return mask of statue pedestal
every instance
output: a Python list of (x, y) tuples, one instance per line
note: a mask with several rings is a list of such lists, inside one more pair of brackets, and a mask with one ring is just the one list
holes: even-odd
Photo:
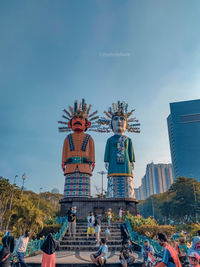
[(80, 220), (84, 219), (85, 220), (91, 210), (94, 213), (101, 215), (103, 219), (105, 217), (105, 213), (110, 207), (117, 215), (120, 207), (121, 208), (125, 211), (129, 211), (132, 215), (137, 215), (137, 206), (138, 200), (131, 198), (111, 198), (113, 199), (106, 198), (97, 198), (89, 197), (91, 198), (77, 197), (67, 197), (60, 200), (61, 208), (61, 212), (62, 216), (67, 216), (68, 209), (71, 207), (76, 206), (77, 208), (77, 218)]

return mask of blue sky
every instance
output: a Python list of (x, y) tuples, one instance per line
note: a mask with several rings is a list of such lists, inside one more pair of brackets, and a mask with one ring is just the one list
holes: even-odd
[[(141, 134), (127, 134), (132, 138), (136, 157), (135, 172), (135, 187), (139, 186), (145, 171), (146, 164), (152, 161), (156, 163), (166, 163), (171, 162), (169, 147), (166, 119), (169, 113), (169, 103), (200, 98), (200, 0), (58, 0), (41, 0), (12, 1), (1, 0), (0, 5), (0, 114), (0, 175), (13, 181), (15, 174), (19, 175), (17, 184), (22, 185), (21, 175), (25, 172), (27, 176), (25, 186), (29, 189), (39, 192), (40, 186), (45, 191), (57, 187), (62, 193), (64, 185), (64, 178), (61, 168), (61, 156), (65, 133), (59, 133), (57, 121), (61, 119), (62, 109), (73, 103), (75, 99), (83, 98), (102, 114), (112, 103), (122, 99), (129, 103), (129, 108), (136, 108), (135, 114), (141, 124)], [(103, 159), (106, 140), (111, 134), (91, 133), (95, 141), (96, 147), (96, 166), (92, 179), (93, 189), (95, 184), (100, 187), (101, 178), (97, 172), (104, 169)], [(106, 177), (104, 183), (106, 188)]]

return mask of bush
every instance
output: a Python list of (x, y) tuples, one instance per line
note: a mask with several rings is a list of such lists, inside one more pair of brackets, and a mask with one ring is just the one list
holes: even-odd
[(136, 232), (140, 235), (146, 236), (148, 238), (154, 239), (157, 235), (157, 234), (161, 232), (165, 234), (168, 238), (174, 233), (175, 229), (173, 226), (163, 225), (139, 225), (141, 226), (136, 226), (134, 230)]
[(51, 217), (53, 218), (47, 219), (44, 221), (45, 225), (51, 225), (56, 224), (56, 217)]
[(4, 232), (0, 232), (0, 245), (2, 245), (2, 238), (4, 237), (5, 233)]
[(59, 232), (59, 231), (61, 227), (61, 225), (59, 224), (53, 224), (51, 225), (45, 225), (40, 233), (37, 234), (37, 239), (39, 239), (44, 236), (48, 235), (50, 233), (55, 233)]
[(191, 227), (191, 235), (192, 237), (197, 236), (197, 231), (199, 231), (200, 229), (200, 224), (192, 224)]
[[(118, 216), (115, 212), (111, 212), (112, 216), (112, 220), (113, 222), (117, 222), (119, 220)], [(108, 212), (106, 212), (105, 215), (105, 220), (108, 221)]]
[(128, 211), (127, 213), (127, 216), (129, 220), (134, 231), (135, 231), (135, 228), (139, 226), (148, 225), (158, 225), (155, 219), (151, 217), (149, 217), (145, 219), (144, 217), (140, 216), (135, 216), (131, 215)]

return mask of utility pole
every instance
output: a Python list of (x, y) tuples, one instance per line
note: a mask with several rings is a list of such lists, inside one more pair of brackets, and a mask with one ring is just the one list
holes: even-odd
[[(16, 184), (16, 179), (18, 176), (19, 175), (15, 175), (14, 180), (12, 191), (10, 203), (9, 207), (10, 211), (11, 211), (13, 199), (14, 191), (15, 188), (14, 188)], [(8, 230), (10, 220), (11, 216), (11, 213), (8, 218), (8, 221), (6, 226), (6, 230)]]
[(107, 173), (108, 172), (102, 171), (101, 171), (97, 173), (102, 175), (102, 199), (103, 197), (103, 175)]
[(24, 189), (24, 183), (26, 178), (26, 174), (24, 173), (22, 176), (22, 185), (21, 189), (22, 191), (21, 196), (21, 200), (22, 202), (22, 198)]

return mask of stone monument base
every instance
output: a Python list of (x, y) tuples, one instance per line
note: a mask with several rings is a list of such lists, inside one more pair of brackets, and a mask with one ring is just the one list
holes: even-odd
[(132, 215), (137, 215), (137, 206), (138, 200), (131, 198), (111, 198), (113, 199), (105, 198), (93, 198), (75, 197), (69, 198), (71, 197), (67, 197), (60, 200), (61, 208), (61, 215), (63, 216), (67, 216), (68, 209), (71, 207), (76, 206), (77, 208), (77, 219), (81, 220), (83, 219), (85, 220), (88, 215), (90, 211), (99, 215), (103, 215), (102, 216), (103, 219), (105, 217), (105, 213), (110, 207), (117, 215), (120, 207), (121, 208), (125, 211), (129, 211)]

